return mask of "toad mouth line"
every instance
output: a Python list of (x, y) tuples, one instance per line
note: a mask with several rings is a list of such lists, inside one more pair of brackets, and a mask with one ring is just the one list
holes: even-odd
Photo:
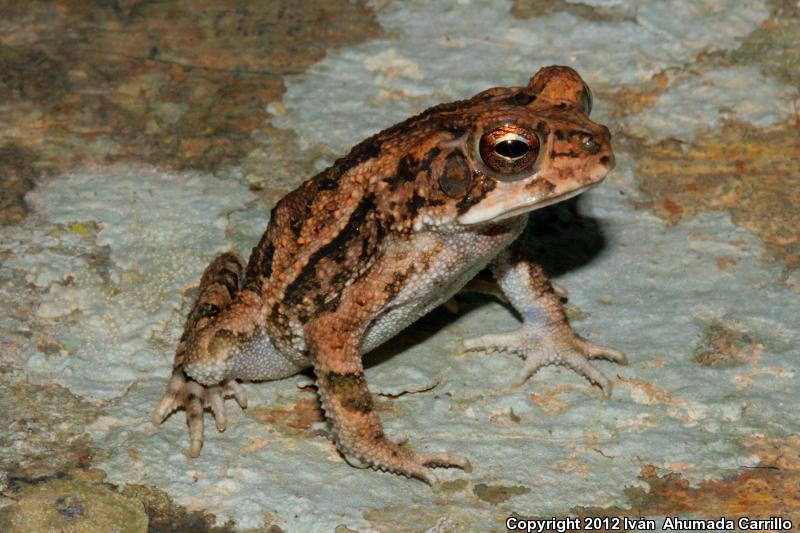
[[(561, 194), (539, 203), (535, 202), (518, 206), (512, 209), (503, 212), (496, 217), (480, 222), (496, 222), (517, 216), (555, 204), (567, 200), (580, 194), (595, 186), (601, 182), (596, 182)], [(468, 225), (470, 224), (465, 221), (464, 217), (458, 221)]]

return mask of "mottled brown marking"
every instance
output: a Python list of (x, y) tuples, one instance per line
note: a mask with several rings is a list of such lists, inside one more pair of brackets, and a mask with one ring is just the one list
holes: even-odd
[(390, 191), (395, 191), (404, 183), (408, 183), (416, 181), (420, 174), (430, 172), (430, 168), (436, 158), (441, 152), (441, 148), (437, 147), (432, 147), (419, 161), (410, 155), (403, 156), (398, 163), (397, 168), (394, 174), (382, 180), (388, 184)]
[(220, 310), (220, 307), (212, 303), (207, 302), (203, 302), (198, 306), (197, 311), (197, 317), (198, 319), (202, 318), (213, 317), (219, 314)]
[(322, 378), (326, 380), (328, 388), (336, 401), (348, 410), (364, 413), (372, 411), (374, 407), (372, 397), (367, 387), (366, 379), (362, 373), (330, 373)]
[(374, 136), (355, 146), (348, 155), (337, 160), (334, 164), (334, 168), (339, 175), (343, 174), (355, 167), (369, 160), (378, 156), (381, 152), (381, 142), (378, 136)]
[(540, 265), (528, 262), (528, 266), (530, 274), (530, 278), (529, 288), (530, 292), (538, 298), (540, 298), (546, 295), (554, 295), (555, 293), (551, 282), (544, 272)]
[(240, 273), (235, 272), (227, 267), (223, 267), (219, 272), (217, 281), (225, 286), (230, 295), (234, 295), (238, 292), (240, 280)]
[(194, 330), (204, 326), (221, 312), (238, 293), (243, 269), (243, 260), (233, 253), (226, 253), (217, 257), (205, 270), (201, 278), (198, 297), (187, 317), (178, 352), (182, 352), (185, 348), (184, 344), (189, 338)]
[(496, 181), (493, 179), (481, 174), (474, 180), (473, 185), (466, 197), (457, 204), (457, 210), (459, 214), (462, 214), (469, 210), (469, 208), (481, 202), (496, 186)]
[(512, 105), (519, 106), (526, 106), (535, 101), (536, 99), (536, 95), (529, 91), (521, 90), (508, 98), (508, 102)]
[(555, 190), (556, 186), (555, 184), (546, 179), (543, 178), (538, 180), (533, 181), (525, 185), (525, 190), (534, 189), (540, 189), (548, 193), (549, 193)]
[(247, 286), (251, 286), (254, 284), (260, 288), (262, 278), (265, 280), (269, 279), (272, 273), (272, 266), (275, 249), (274, 244), (270, 242), (269, 236), (266, 231), (262, 236), (258, 244), (252, 249), (250, 258), (247, 265), (245, 277)]
[(563, 152), (558, 152), (555, 150), (550, 151), (550, 158), (555, 159), (564, 157), (565, 158), (575, 158), (580, 156), (582, 154), (578, 151), (574, 150), (570, 150)]
[(434, 147), (427, 152), (422, 161), (421, 166), (422, 170), (429, 170), (432, 164), (442, 151), (439, 147)]
[(403, 182), (412, 182), (416, 179), (419, 166), (412, 156), (408, 155), (402, 158), (398, 163), (396, 171), (393, 176), (388, 177), (383, 180), (386, 183), (390, 185), (389, 189), (394, 192)]
[[(318, 263), (324, 259), (340, 263), (345, 263), (348, 249), (353, 246), (363, 246), (369, 238), (378, 229), (367, 222), (374, 208), (374, 196), (364, 197), (353, 212), (344, 228), (335, 238), (318, 249), (310, 259), (297, 278), (286, 288), (284, 300), (285, 305), (297, 305), (305, 294), (314, 294), (314, 289), (320, 286), (316, 276)], [(366, 250), (362, 249), (362, 253), (356, 255), (354, 259), (363, 261)], [(368, 251), (374, 253), (374, 249)]]
[(406, 205), (406, 210), (409, 216), (413, 219), (417, 214), (419, 209), (425, 205), (425, 198), (419, 195), (415, 189), (411, 197)]
[(411, 273), (412, 272), (395, 272), (392, 276), (392, 280), (388, 283), (386, 285), (384, 289), (387, 299), (392, 298), (400, 292), (404, 286), (406, 281)]
[[(531, 261), (530, 260), (521, 242), (517, 241), (512, 246), (510, 253), (511, 261), (515, 264), (521, 264), (528, 270), (528, 291), (538, 299), (546, 298), (552, 300), (555, 296), (555, 291), (549, 279), (540, 265)], [(558, 315), (554, 317), (557, 321), (566, 320), (566, 315), (561, 311)], [(559, 303), (558, 309), (562, 309)]]
[(339, 185), (338, 181), (329, 175), (325, 175), (323, 178), (318, 181), (317, 186), (318, 190), (321, 191), (335, 190)]

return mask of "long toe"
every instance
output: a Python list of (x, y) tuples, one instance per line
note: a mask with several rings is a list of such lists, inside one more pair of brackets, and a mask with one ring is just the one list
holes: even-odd
[(406, 468), (404, 473), (409, 476), (417, 478), (432, 486), (438, 484), (438, 479), (431, 469), (419, 463), (418, 465), (410, 466)]
[(528, 353), (526, 358), (525, 363), (513, 385), (516, 386), (521, 386), (542, 367), (549, 364), (547, 357), (541, 353)]
[(214, 417), (217, 430), (221, 432), (225, 431), (227, 424), (226, 413), (224, 403), (223, 392), (221, 387), (214, 387), (208, 390), (208, 403), (212, 411)]
[(169, 381), (164, 394), (155, 409), (152, 416), (151, 421), (155, 426), (159, 426), (167, 416), (180, 406), (178, 399), (179, 395), (186, 384), (186, 380), (181, 371), (175, 371)]
[(521, 349), (523, 340), (517, 331), (507, 333), (492, 333), (466, 339), (462, 343), (463, 351), (470, 351), (481, 350), (492, 351), (505, 351), (509, 350), (514, 351)]
[(462, 456), (445, 452), (440, 452), (436, 453), (420, 454), (419, 453), (418, 458), (421, 464), (431, 467), (458, 468), (470, 473), (472, 469), (470, 461)]
[(152, 414), (151, 421), (154, 426), (158, 426), (178, 407), (175, 403), (175, 398), (165, 394), (161, 399)]
[(239, 406), (243, 409), (247, 408), (248, 400), (246, 392), (242, 386), (235, 379), (227, 380), (224, 385), (225, 392), (224, 396), (232, 395)]
[(611, 397), (612, 385), (609, 379), (598, 369), (582, 354), (570, 351), (563, 354), (561, 359), (562, 363), (601, 388), (606, 398)]
[(596, 345), (584, 339), (581, 339), (581, 347), (589, 359), (603, 359), (614, 362), (621, 365), (627, 365), (628, 363), (627, 357), (622, 352), (608, 347)]
[(189, 439), (190, 443), (189, 452), (190, 457), (195, 458), (199, 456), (202, 449), (204, 428), (204, 415), (202, 403), (198, 397), (194, 396), (189, 401), (186, 410), (187, 422), (189, 429)]

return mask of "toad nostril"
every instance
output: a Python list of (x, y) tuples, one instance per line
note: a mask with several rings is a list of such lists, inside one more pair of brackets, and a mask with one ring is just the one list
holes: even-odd
[(610, 170), (615, 166), (615, 161), (613, 157), (614, 156), (612, 156), (605, 155), (600, 158), (600, 163), (605, 166)]
[(581, 140), (582, 147), (591, 154), (595, 154), (599, 152), (601, 148), (599, 143), (591, 135), (585, 134)]

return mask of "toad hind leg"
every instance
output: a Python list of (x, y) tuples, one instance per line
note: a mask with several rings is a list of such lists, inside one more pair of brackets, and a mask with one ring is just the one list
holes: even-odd
[[(314, 365), (321, 404), (330, 423), (336, 445), (351, 465), (359, 467), (369, 466), (418, 478), (432, 485), (438, 482), (430, 467), (456, 467), (469, 470), (471, 465), (465, 458), (444, 452), (439, 453), (417, 454), (407, 448), (389, 440), (384, 433), (366, 382), (355, 336), (342, 339), (341, 332), (331, 317), (317, 319), (308, 332), (316, 355)], [(331, 343), (330, 339), (334, 334), (338, 338)]]
[(612, 382), (589, 361), (600, 358), (622, 364), (628, 364), (624, 354), (616, 350), (594, 344), (576, 334), (571, 328), (562, 307), (560, 296), (548, 279), (539, 265), (532, 263), (525, 255), (518, 241), (499, 255), (492, 264), (492, 272), (506, 297), (523, 318), (523, 324), (518, 330), (506, 333), (489, 334), (465, 340), (462, 347), (467, 350), (492, 350), (509, 351), (520, 355), (526, 360), (518, 383), (525, 381), (543, 366), (554, 364), (567, 366), (601, 388), (606, 397), (611, 396)]
[[(312, 355), (320, 400), (337, 446), (350, 465), (380, 469), (418, 478), (432, 485), (438, 482), (430, 467), (456, 467), (469, 471), (471, 467), (469, 461), (460, 456), (444, 452), (438, 453), (419, 454), (388, 439), (385, 435), (364, 375), (360, 347), (366, 328), (386, 298), (385, 289), (391, 285), (392, 273), (399, 272), (402, 266), (386, 270), (386, 280), (380, 275), (366, 276), (345, 293), (336, 310), (323, 313), (310, 321), (305, 328), (306, 341)], [(409, 266), (413, 258), (402, 258)], [(381, 271), (379, 263), (372, 271)]]
[(201, 278), (199, 295), (188, 316), (175, 356), (172, 375), (165, 392), (152, 414), (152, 423), (157, 426), (174, 411), (182, 407), (186, 410), (190, 444), (189, 455), (195, 457), (199, 456), (203, 442), (203, 420), (205, 407), (211, 408), (218, 431), (224, 431), (227, 424), (224, 403), (225, 397), (234, 397), (240, 407), (245, 408), (248, 402), (245, 392), (234, 378), (225, 376), (220, 379), (208, 375), (208, 368), (215, 368), (225, 364), (221, 357), (231, 348), (229, 330), (221, 329), (218, 318), (225, 311), (229, 311), (233, 300), (238, 294), (245, 265), (240, 257), (232, 253), (221, 254), (208, 265)]

